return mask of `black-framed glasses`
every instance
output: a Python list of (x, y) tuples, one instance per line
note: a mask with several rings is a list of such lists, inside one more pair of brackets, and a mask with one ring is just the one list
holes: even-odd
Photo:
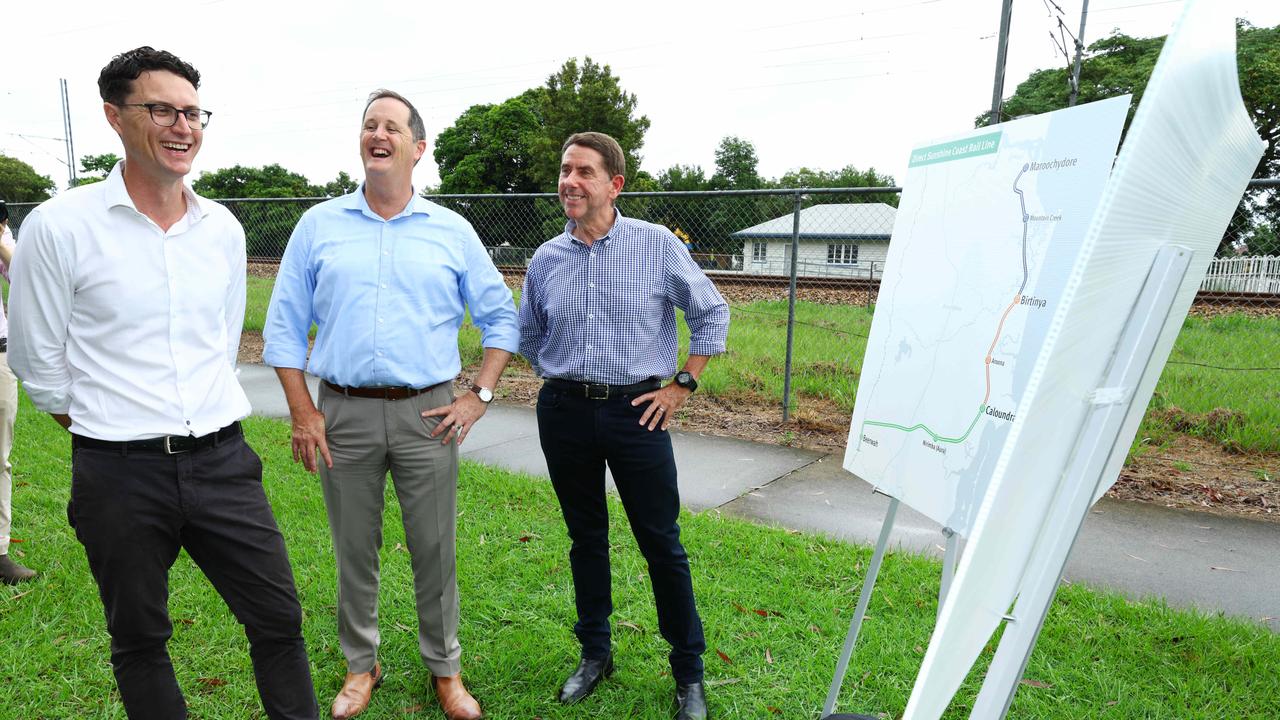
[(194, 108), (180, 110), (170, 105), (162, 103), (132, 103), (120, 105), (124, 107), (138, 107), (147, 109), (153, 122), (157, 125), (164, 127), (171, 127), (175, 125), (179, 114), (184, 115), (190, 127), (204, 129), (209, 123), (211, 116), (211, 111)]

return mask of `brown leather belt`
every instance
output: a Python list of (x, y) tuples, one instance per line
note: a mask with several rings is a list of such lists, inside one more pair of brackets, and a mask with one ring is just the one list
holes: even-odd
[(344, 387), (326, 380), (322, 383), (330, 389), (345, 396), (393, 401), (411, 398), (427, 393), (445, 383), (439, 383), (429, 387), (417, 389), (403, 386), (371, 387)]

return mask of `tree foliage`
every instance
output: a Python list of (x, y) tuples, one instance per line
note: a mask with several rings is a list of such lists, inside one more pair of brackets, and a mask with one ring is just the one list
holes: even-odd
[(80, 160), (80, 174), (72, 184), (76, 187), (100, 182), (106, 178), (121, 158), (116, 153), (106, 153), (104, 154), (82, 156)]
[(534, 146), (544, 130), (539, 113), (540, 92), (532, 90), (498, 104), (473, 105), (436, 138), (434, 156), (440, 171), (442, 193), (513, 193), (537, 192), (541, 189), (533, 177)]
[(193, 184), (195, 191), (203, 196), (216, 199), (241, 198), (295, 198), (316, 197), (324, 194), (324, 189), (311, 184), (305, 176), (288, 170), (276, 163), (259, 168), (237, 165), (202, 174)]
[(40, 174), (30, 165), (18, 159), (0, 155), (0, 199), (12, 203), (40, 202), (50, 198), (56, 187), (54, 181), (48, 177)]
[(354, 180), (344, 171), (340, 171), (335, 179), (324, 186), (324, 195), (327, 197), (336, 197), (354, 192), (359, 187), (359, 183)]
[(444, 193), (543, 192), (556, 190), (563, 140), (577, 132), (592, 130), (609, 134), (619, 142), (626, 156), (629, 189), (657, 186), (653, 179), (641, 174), (639, 150), (650, 123), (646, 116), (635, 117), (636, 95), (624, 91), (608, 65), (599, 65), (587, 56), (581, 63), (572, 57), (540, 87), (530, 89), (499, 104), (486, 104), (471, 106), (448, 128), (437, 135), (434, 152)]
[(755, 147), (751, 142), (735, 136), (725, 136), (715, 151), (716, 171), (709, 182), (713, 189), (731, 189), (735, 190), (758, 189), (763, 185), (758, 172), (758, 157)]
[[(1242, 21), (1237, 24), (1238, 65), (1242, 98), (1258, 132), (1267, 145), (1254, 177), (1280, 177), (1280, 27), (1259, 28)], [(1081, 68), (1079, 104), (1132, 93), (1134, 97), (1125, 126), (1126, 131), (1146, 87), (1166, 37), (1135, 38), (1117, 32), (1090, 45)], [(1247, 247), (1253, 253), (1280, 252), (1275, 245), (1276, 228), (1280, 226), (1280, 193), (1265, 191), (1245, 194), (1219, 249)], [(1004, 102), (1003, 113), (1006, 118), (1047, 112), (1066, 107), (1069, 94), (1069, 69), (1057, 68), (1036, 71), (1018, 86), (1014, 94)], [(975, 123), (979, 127), (990, 124), (989, 112), (978, 116)]]

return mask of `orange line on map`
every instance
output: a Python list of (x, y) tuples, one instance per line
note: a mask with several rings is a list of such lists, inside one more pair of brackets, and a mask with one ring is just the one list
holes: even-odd
[(1014, 298), (1011, 304), (1006, 309), (1000, 320), (995, 336), (984, 360), (986, 383), (986, 390), (984, 396), (983, 404), (984, 406), (988, 403), (991, 388), (990, 379), (990, 368), (992, 361), (992, 356), (996, 345), (1001, 334), (1004, 323), (1011, 311), (1020, 303), (1021, 295), (1017, 294)]

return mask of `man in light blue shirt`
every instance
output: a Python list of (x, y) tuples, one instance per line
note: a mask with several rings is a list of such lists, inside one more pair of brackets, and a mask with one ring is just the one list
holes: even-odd
[[(369, 97), (359, 142), (367, 179), (356, 192), (318, 205), (306, 212), (293, 232), (282, 260), (266, 320), (264, 362), (276, 368), (291, 410), (293, 458), (321, 476), (338, 569), (338, 632), (349, 671), (331, 710), (334, 718), (351, 718), (363, 711), (383, 676), (377, 657), (378, 558), (386, 472), (390, 471), (401, 506), (415, 580), (421, 655), (432, 676), (441, 706), (449, 720), (481, 717), (480, 707), (461, 682), (455, 552), (457, 449), (493, 397), (492, 391), (520, 340), (512, 295), (471, 226), (459, 215), (415, 195), (411, 170), (427, 149), (421, 116), (403, 96), (381, 89)], [(451, 382), (461, 369), (457, 336), (467, 310), (482, 332), (483, 360), (471, 390), (454, 399)], [(317, 408), (304, 381), (304, 368), (323, 379)], [(313, 322), (318, 330), (308, 363), (308, 332)]]

